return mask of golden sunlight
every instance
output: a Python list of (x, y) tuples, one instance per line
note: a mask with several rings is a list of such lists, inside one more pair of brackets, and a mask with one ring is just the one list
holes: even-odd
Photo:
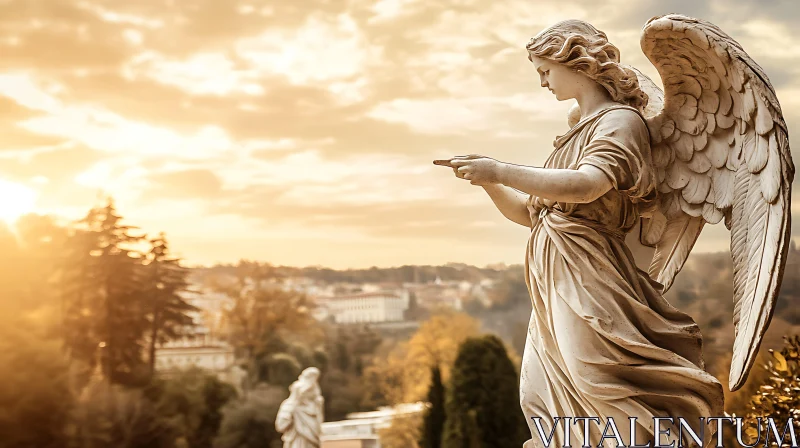
[(13, 224), (21, 216), (33, 211), (34, 206), (37, 196), (35, 191), (20, 184), (0, 179), (0, 219), (8, 224)]

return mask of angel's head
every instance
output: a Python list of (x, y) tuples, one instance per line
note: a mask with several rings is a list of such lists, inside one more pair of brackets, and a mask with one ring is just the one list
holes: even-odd
[(540, 76), (542, 86), (551, 90), (559, 101), (577, 98), (581, 90), (594, 85), (590, 83), (598, 84), (606, 90), (613, 101), (633, 106), (641, 111), (647, 104), (648, 96), (640, 89), (636, 73), (620, 64), (619, 50), (608, 41), (606, 34), (598, 30), (590, 24), (579, 20), (566, 20), (558, 23), (546, 29), (531, 39), (527, 47), (529, 58), (535, 65)]

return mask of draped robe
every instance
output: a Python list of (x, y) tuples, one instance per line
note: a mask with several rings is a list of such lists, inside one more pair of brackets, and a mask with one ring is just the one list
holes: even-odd
[(283, 448), (318, 448), (321, 443), (321, 425), (323, 421), (323, 399), (316, 384), (310, 386), (297, 381), (290, 386), (292, 393), (290, 397), (281, 403), (276, 419), (275, 426), (277, 431), (282, 433)]
[[(650, 153), (650, 139), (644, 118), (634, 109), (620, 104), (586, 117), (553, 143), (555, 148), (544, 167), (574, 169), (589, 164), (602, 170), (613, 184), (611, 190), (590, 204), (562, 203), (530, 195), (527, 203), (533, 225), (528, 242), (525, 267), (532, 308), (520, 375), (520, 402), (532, 435), (523, 448), (543, 446), (533, 417), (540, 417), (545, 436), (549, 436), (555, 417), (598, 417), (601, 422), (590, 424), (590, 442), (596, 447), (611, 416), (625, 442), (629, 444), (629, 417), (636, 417), (637, 440), (654, 440), (654, 417), (673, 417), (676, 424), (661, 423), (662, 434), (669, 427), (671, 437), (661, 436), (662, 444), (676, 439), (679, 417), (683, 417), (703, 440), (703, 446), (714, 446), (716, 425), (700, 425), (699, 417), (722, 417), (723, 393), (721, 384), (703, 368), (701, 334), (692, 318), (670, 305), (661, 294), (662, 286), (637, 267), (623, 237), (637, 223), (640, 202), (654, 200), (657, 183)], [(568, 435), (561, 420), (554, 431), (551, 447), (583, 445), (583, 423), (568, 425)], [(603, 440), (604, 446), (617, 446), (613, 438)], [(692, 439), (684, 432), (684, 447)]]

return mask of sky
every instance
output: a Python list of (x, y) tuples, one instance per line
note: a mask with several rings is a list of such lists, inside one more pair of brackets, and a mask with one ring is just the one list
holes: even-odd
[[(640, 30), (649, 17), (675, 12), (712, 21), (738, 41), (765, 70), (776, 88), (790, 131), (800, 126), (800, 54), (791, 36), (800, 11), (791, 1), (721, 1), (405, 0), (139, 0), (132, 2), (101, 0), (0, 0), (0, 218), (11, 221), (22, 212), (50, 213), (65, 221), (81, 218), (102, 197), (110, 195), (127, 222), (150, 234), (165, 232), (174, 252), (191, 264), (258, 260), (282, 265), (351, 268), (461, 262), (482, 266), (493, 263), (523, 263), (529, 229), (503, 219), (482, 189), (453, 177), (452, 171), (431, 165), (432, 159), (476, 152), (511, 163), (541, 166), (552, 149), (552, 140), (567, 130), (566, 114), (572, 102), (559, 102), (541, 86), (524, 48), (530, 37), (561, 19), (576, 18), (594, 23), (621, 50), (622, 60), (656, 79), (658, 75), (639, 49)], [(695, 252), (727, 250), (730, 235), (722, 224), (704, 230)]]

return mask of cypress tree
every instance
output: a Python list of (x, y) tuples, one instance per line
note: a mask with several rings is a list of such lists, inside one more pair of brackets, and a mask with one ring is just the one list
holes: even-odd
[(432, 367), (431, 383), (427, 398), (430, 407), (425, 413), (423, 421), (423, 427), (422, 440), (420, 444), (421, 448), (441, 448), (442, 444), (442, 435), (446, 418), (445, 407), (445, 389), (442, 382), (441, 373), (439, 366)]
[(468, 339), (459, 348), (446, 398), (446, 418), (442, 448), (471, 448), (477, 445), (483, 448), (504, 448), (522, 445), (527, 439), (527, 427), (519, 403), (518, 380), (516, 371), (500, 339), (493, 335), (487, 335)]

